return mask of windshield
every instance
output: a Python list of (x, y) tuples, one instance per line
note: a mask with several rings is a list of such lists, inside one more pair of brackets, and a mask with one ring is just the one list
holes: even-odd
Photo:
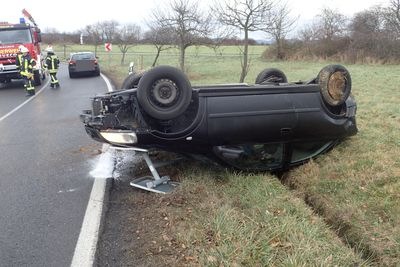
[(29, 29), (4, 29), (0, 31), (0, 44), (9, 44), (20, 43), (22, 44), (27, 43), (31, 43), (32, 41), (31, 34)]
[(71, 59), (74, 60), (91, 60), (95, 59), (95, 57), (93, 53), (77, 53), (79, 54), (74, 54)]

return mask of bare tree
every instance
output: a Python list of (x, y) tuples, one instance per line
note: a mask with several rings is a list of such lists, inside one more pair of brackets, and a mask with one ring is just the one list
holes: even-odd
[(324, 8), (318, 16), (320, 20), (317, 22), (319, 34), (319, 39), (324, 40), (331, 41), (336, 37), (340, 36), (344, 33), (347, 28), (347, 18), (342, 14), (335, 10), (327, 8)]
[(376, 50), (379, 45), (384, 30), (383, 23), (384, 16), (380, 8), (375, 8), (360, 12), (355, 14), (350, 23), (349, 28), (351, 35), (352, 42), (351, 46), (350, 55), (353, 62), (357, 62), (359, 55), (360, 57), (371, 56), (376, 56)]
[(269, 17), (270, 19), (270, 12), (272, 8), (272, 2), (269, 0), (235, 0), (229, 2), (225, 0), (223, 4), (219, 3), (215, 3), (214, 10), (219, 21), (223, 24), (236, 29), (244, 33), (244, 45), (241, 53), (242, 55), (241, 66), (242, 68), (239, 82), (243, 82), (249, 70), (248, 46), (249, 44), (249, 32), (252, 32), (268, 28), (270, 24)]
[(110, 21), (106, 21), (100, 22), (100, 26), (103, 38), (103, 41), (112, 43), (115, 39), (120, 26), (118, 22), (114, 20), (108, 20)]
[(91, 43), (95, 46), (95, 54), (97, 54), (97, 50), (99, 45), (101, 45), (104, 41), (103, 30), (100, 22), (97, 23), (92, 25), (87, 25), (84, 30), (84, 35), (86, 35), (89, 39)]
[(349, 45), (350, 41), (347, 34), (348, 32), (347, 22), (347, 18), (336, 10), (324, 8), (319, 15), (316, 16), (312, 25), (313, 30), (315, 34), (315, 40), (313, 43), (313, 50), (315, 55), (325, 58), (327, 58), (339, 53), (344, 53)]
[(304, 51), (306, 56), (312, 56), (313, 54), (313, 44), (317, 39), (317, 32), (316, 34), (317, 29), (315, 25), (316, 24), (310, 24), (308, 25), (304, 25), (302, 29), (299, 32), (299, 37), (300, 39), (303, 43)]
[(115, 34), (115, 42), (118, 46), (122, 54), (121, 61), (121, 65), (125, 64), (124, 63), (125, 58), (126, 54), (130, 48), (138, 44), (140, 40), (141, 36), (141, 27), (135, 24), (126, 24), (118, 28), (118, 32), (116, 33)]
[(395, 33), (396, 37), (400, 37), (400, 0), (390, 0), (390, 3), (388, 8), (386, 8), (386, 20), (387, 28), (394, 33)]
[(185, 72), (185, 50), (189, 47), (200, 43), (202, 38), (207, 37), (211, 32), (211, 15), (205, 15), (200, 9), (197, 2), (192, 3), (190, 0), (175, 0), (164, 10), (158, 9), (154, 11), (152, 16), (153, 22), (159, 28), (173, 29), (176, 40), (176, 44), (180, 51), (180, 68)]
[(287, 3), (276, 7), (272, 10), (271, 15), (271, 23), (270, 27), (265, 28), (264, 31), (273, 37), (275, 40), (277, 50), (276, 59), (284, 59), (284, 51), (283, 53), (284, 48), (283, 47), (285, 39), (288, 33), (293, 30), (293, 27), (299, 17), (294, 18), (290, 17), (290, 10), (287, 5)]
[(152, 64), (153, 68), (156, 64), (161, 52), (169, 49), (172, 48), (175, 42), (176, 38), (174, 29), (168, 28), (161, 28), (156, 25), (149, 25), (150, 29), (145, 35), (145, 40), (149, 42), (155, 46), (157, 52)]
[(43, 42), (50, 44), (52, 44), (60, 42), (61, 38), (61, 35), (59, 31), (58, 31), (54, 28), (47, 28), (43, 31), (42, 36)]

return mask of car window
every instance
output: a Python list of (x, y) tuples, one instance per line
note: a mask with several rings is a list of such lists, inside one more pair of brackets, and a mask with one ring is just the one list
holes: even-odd
[(291, 163), (294, 163), (303, 161), (308, 159), (314, 157), (323, 152), (332, 145), (333, 141), (319, 141), (317, 142), (308, 142), (296, 143), (292, 144), (292, 154)]
[(71, 59), (76, 60), (90, 60), (95, 59), (95, 58), (94, 54), (90, 53), (82, 53), (80, 54), (76, 54), (72, 55)]
[(276, 169), (282, 165), (283, 157), (283, 144), (244, 144), (246, 145), (230, 146), (218, 146), (214, 148), (214, 152), (219, 158), (227, 163), (236, 167), (240, 169), (245, 169), (257, 171)]

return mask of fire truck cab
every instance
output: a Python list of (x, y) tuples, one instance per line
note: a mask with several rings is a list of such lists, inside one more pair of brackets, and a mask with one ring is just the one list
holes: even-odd
[(29, 51), (32, 58), (36, 60), (36, 65), (34, 68), (34, 81), (35, 85), (40, 85), (42, 76), (44, 77), (41, 65), (41, 52), (39, 43), (41, 42), (41, 33), (39, 28), (28, 23), (26, 23), (22, 20), (20, 24), (12, 24), (5, 22), (0, 22), (0, 83), (6, 83), (11, 82), (12, 79), (22, 79), (16, 66), (16, 57), (19, 45), (24, 45)]

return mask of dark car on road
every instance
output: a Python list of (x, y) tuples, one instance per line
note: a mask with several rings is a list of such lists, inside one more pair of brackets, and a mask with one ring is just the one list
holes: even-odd
[(83, 112), (81, 119), (89, 136), (98, 141), (122, 147), (133, 147), (147, 149), (153, 148), (186, 154), (199, 154), (242, 170), (284, 170), (292, 166), (298, 165), (330, 149), (341, 140), (357, 133), (356, 120), (356, 103), (351, 93), (351, 78), (349, 73), (342, 65), (329, 65), (321, 70), (317, 76), (305, 82), (288, 83), (286, 76), (281, 70), (271, 68), (261, 71), (253, 84), (231, 84), (192, 86), (184, 73), (177, 69), (169, 66), (158, 66), (142, 74), (131, 74), (125, 80), (121, 90), (94, 97), (92, 101), (92, 108)]
[(79, 52), (77, 53), (73, 53), (70, 58), (68, 62), (68, 66), (69, 76), (71, 78), (77, 77), (79, 75), (92, 75), (99, 76), (100, 74), (100, 66), (98, 62), (98, 60), (94, 53), (90, 52)]

